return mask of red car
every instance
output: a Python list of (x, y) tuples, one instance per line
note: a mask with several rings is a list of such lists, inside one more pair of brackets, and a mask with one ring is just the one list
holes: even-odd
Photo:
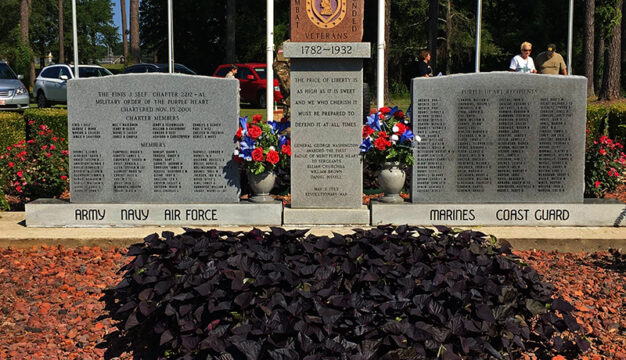
[[(246, 63), (244, 64), (235, 64), (238, 69), (236, 76), (240, 83), (240, 95), (243, 102), (253, 103), (261, 108), (266, 108), (266, 89), (267, 85), (266, 74), (266, 64), (262, 63)], [(232, 64), (219, 65), (213, 75), (215, 77), (225, 77), (231, 68)], [(283, 98), (280, 89), (278, 80), (275, 76), (274, 81), (274, 101), (278, 103), (282, 102)]]

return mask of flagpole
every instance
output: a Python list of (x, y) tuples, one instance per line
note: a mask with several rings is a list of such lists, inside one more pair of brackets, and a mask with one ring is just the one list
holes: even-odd
[(568, 42), (567, 59), (568, 75), (572, 75), (572, 65), (573, 43), (573, 21), (574, 15), (573, 17), (574, 7), (574, 0), (570, 0), (569, 5), (569, 10), (568, 33)]
[(378, 109), (384, 106), (384, 70), (385, 48), (385, 0), (378, 0), (378, 30), (377, 53), (377, 109)]
[(274, 15), (274, 5), (273, 0), (267, 0), (267, 19), (266, 28), (267, 36), (266, 59), (266, 78), (267, 82), (266, 91), (266, 101), (267, 115), (266, 117), (267, 121), (273, 121), (274, 85), (273, 62), (273, 55), (274, 41), (273, 37)]
[(170, 74), (174, 73), (174, 50), (173, 29), (173, 4), (172, 0), (168, 0), (168, 70)]
[(76, 4), (76, 0), (72, 0), (72, 6), (73, 36), (73, 40), (74, 62), (74, 78), (79, 79), (79, 72), (78, 49), (78, 44), (77, 27)]

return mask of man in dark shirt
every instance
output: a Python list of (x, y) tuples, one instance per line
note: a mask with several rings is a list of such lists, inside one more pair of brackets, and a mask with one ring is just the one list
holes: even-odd
[(420, 77), (429, 77), (433, 76), (433, 72), (432, 69), (429, 64), (428, 64), (431, 58), (431, 55), (429, 51), (425, 50), (423, 50), (420, 54), (420, 60), (418, 63), (418, 72), (417, 76)]

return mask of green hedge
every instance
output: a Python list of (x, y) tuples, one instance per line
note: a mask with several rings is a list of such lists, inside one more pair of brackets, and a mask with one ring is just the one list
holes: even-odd
[(7, 113), (0, 113), (0, 150), (4, 150), (8, 146), (15, 144), (22, 140), (25, 140), (26, 136), (25, 127), (25, 123), (23, 117), (18, 113), (5, 112)]
[(588, 104), (587, 113), (587, 119), (588, 141), (597, 139), (600, 135), (606, 135), (610, 138), (623, 144), (626, 143), (626, 102), (613, 103), (609, 105), (601, 103), (596, 103), (592, 102)]
[(29, 109), (24, 111), (24, 119), (27, 124), (33, 120), (33, 124), (27, 126), (28, 136), (29, 138), (33, 138), (39, 128), (39, 125), (44, 124), (48, 126), (56, 136), (66, 138), (68, 137), (68, 117), (66, 109), (50, 108), (44, 109)]

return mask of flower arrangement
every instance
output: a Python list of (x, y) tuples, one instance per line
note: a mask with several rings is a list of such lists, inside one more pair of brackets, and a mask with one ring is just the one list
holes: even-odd
[(605, 134), (587, 146), (585, 157), (585, 196), (601, 197), (605, 194), (614, 190), (623, 182), (623, 178), (626, 174), (626, 155), (623, 151), (623, 145), (610, 139)]
[(239, 128), (235, 136), (236, 146), (234, 153), (234, 159), (251, 172), (256, 175), (260, 174), (265, 171), (271, 171), (278, 166), (285, 167), (290, 157), (291, 153), (289, 133), (290, 123), (284, 118), (280, 121), (272, 121), (265, 123), (261, 122), (261, 115), (254, 115), (250, 123), (248, 117), (240, 117), (239, 122)]
[[(33, 139), (27, 141), (23, 140), (12, 146), (7, 146), (6, 152), (0, 155), (0, 178), (2, 189), (6, 194), (15, 195), (21, 198), (35, 199), (43, 197), (55, 197), (60, 195), (66, 190), (69, 183), (69, 157), (67, 139), (59, 138), (54, 135), (47, 125), (42, 124), (38, 126), (38, 131)], [(28, 125), (34, 125), (31, 120)]]
[(415, 136), (411, 130), (409, 121), (405, 114), (396, 107), (392, 108), (384, 107), (368, 116), (367, 121), (363, 128), (363, 139), (360, 149), (362, 154), (375, 165), (379, 167), (386, 162), (398, 162), (401, 167), (405, 168), (414, 164), (413, 153), (413, 145), (414, 141), (421, 141), (420, 136)]

